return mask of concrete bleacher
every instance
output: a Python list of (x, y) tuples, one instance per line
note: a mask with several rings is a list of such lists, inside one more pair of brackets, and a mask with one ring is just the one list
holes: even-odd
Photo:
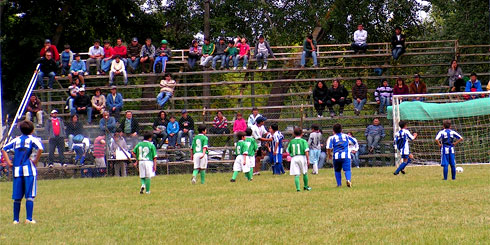
[[(428, 41), (408, 42), (407, 51), (398, 62), (391, 60), (391, 46), (387, 43), (370, 44), (367, 54), (355, 54), (348, 48), (348, 44), (332, 45), (318, 45), (319, 68), (300, 68), (297, 64), (301, 50), (301, 46), (284, 46), (272, 47), (276, 57), (269, 59), (269, 70), (256, 70), (253, 58), (248, 70), (219, 70), (189, 71), (184, 68), (186, 61), (185, 50), (174, 50), (174, 56), (166, 67), (178, 82), (174, 96), (164, 110), (179, 117), (181, 109), (187, 109), (197, 124), (204, 124), (211, 126), (213, 117), (218, 110), (222, 111), (228, 119), (230, 131), (235, 113), (242, 112), (246, 120), (252, 108), (257, 106), (261, 113), (269, 118), (268, 123), (277, 122), (287, 138), (291, 138), (290, 129), (294, 126), (300, 126), (307, 129), (314, 123), (321, 124), (325, 136), (329, 136), (331, 126), (338, 122), (342, 123), (347, 131), (352, 131), (359, 142), (365, 144), (364, 129), (375, 118), (380, 117), (386, 131), (387, 135), (382, 143), (383, 147), (375, 154), (361, 156), (364, 160), (363, 165), (391, 164), (393, 160), (391, 145), (392, 131), (391, 121), (375, 113), (377, 108), (373, 94), (381, 78), (388, 78), (392, 86), (396, 77), (403, 77), (407, 83), (411, 82), (414, 73), (419, 73), (427, 84), (429, 92), (448, 92), (447, 79), (447, 70), (452, 59), (458, 58), (465, 74), (475, 71), (483, 78), (488, 78), (490, 74), (488, 54), (488, 45), (461, 46), (454, 40), (447, 41)], [(354, 115), (352, 105), (346, 106), (344, 116), (331, 118), (317, 118), (312, 104), (312, 90), (316, 82), (340, 78), (344, 86), (349, 90), (359, 76), (369, 87), (368, 102), (359, 116)], [(156, 104), (155, 98), (158, 92), (161, 74), (129, 74), (129, 85), (118, 86), (118, 91), (123, 94), (126, 109), (132, 110), (142, 129), (150, 131), (154, 118), (161, 109)], [(60, 77), (54, 89), (33, 91), (42, 99), (45, 113), (56, 108), (65, 121), (69, 121), (69, 112), (64, 110), (68, 84), (67, 78)], [(210, 135), (210, 149), (219, 153), (225, 152), (218, 161), (228, 163), (233, 159), (228, 155), (233, 146), (233, 136), (229, 135)], [(169, 164), (188, 164), (188, 148), (168, 150), (159, 150), (159, 157), (170, 159)], [(108, 92), (107, 75), (89, 75), (85, 80), (87, 93), (91, 96), (96, 88), (101, 88), (104, 94)], [(98, 119), (94, 124), (85, 126), (93, 137), (98, 129)], [(372, 71), (377, 68), (384, 69), (384, 74), (380, 77)], [(43, 128), (37, 131), (43, 138)], [(205, 96), (206, 90), (211, 95)], [(465, 52), (466, 48), (472, 52)], [(45, 143), (46, 152), (48, 147)]]

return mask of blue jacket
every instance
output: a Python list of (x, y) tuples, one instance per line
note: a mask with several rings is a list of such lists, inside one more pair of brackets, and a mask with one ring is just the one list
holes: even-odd
[(116, 94), (115, 100), (114, 100), (112, 95), (110, 92), (106, 97), (106, 105), (109, 111), (114, 107), (121, 109), (122, 109), (123, 105), (123, 98), (121, 94), (119, 93)]
[(478, 80), (476, 80), (474, 84), (473, 84), (470, 79), (469, 81), (467, 81), (466, 85), (465, 92), (471, 92), (471, 88), (473, 87), (476, 88), (476, 92), (478, 92), (482, 91), (482, 89), (481, 82)]
[(100, 130), (104, 131), (104, 133), (107, 126), (107, 130), (111, 133), (115, 133), (116, 127), (116, 122), (114, 117), (109, 117), (107, 121), (103, 118), (100, 121), (99, 126)]
[(80, 60), (81, 61), (74, 60), (73, 59), (72, 64), (70, 68), (70, 73), (71, 71), (76, 72), (81, 71), (86, 72), (86, 66), (84, 61)]
[(171, 133), (175, 134), (179, 132), (179, 124), (176, 120), (175, 122), (171, 123), (173, 122), (168, 122), (167, 129), (167, 134), (171, 134)]
[(378, 126), (373, 125), (369, 125), (366, 129), (365, 132), (365, 136), (372, 135), (380, 135), (382, 138), (385, 137), (385, 133), (384, 129), (382, 125), (376, 125)]

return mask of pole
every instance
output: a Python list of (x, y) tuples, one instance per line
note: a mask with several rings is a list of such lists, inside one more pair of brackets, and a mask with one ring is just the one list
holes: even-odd
[[(3, 97), (2, 74), (1, 55), (1, 41), (0, 43), (0, 137), (1, 139), (4, 135), (4, 131), (3, 114)], [(1, 20), (3, 9), (3, 3), (1, 3), (0, 6), (0, 26), (1, 24)], [(1, 27), (0, 29), (0, 37), (1, 35)], [(8, 124), (5, 124), (5, 128), (6, 126)]]
[[(210, 38), (210, 25), (209, 21), (210, 17), (210, 0), (204, 0), (204, 34), (205, 38)], [(204, 86), (203, 87), (203, 97), (205, 98), (203, 101), (203, 107), (208, 108), (210, 107), (210, 100), (207, 98), (211, 95), (210, 86), (208, 85)], [(210, 81), (210, 75), (208, 74), (203, 74), (203, 82), (205, 83), (209, 83)]]

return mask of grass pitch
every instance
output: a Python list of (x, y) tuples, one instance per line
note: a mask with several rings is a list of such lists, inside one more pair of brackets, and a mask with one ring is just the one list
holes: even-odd
[[(190, 185), (190, 175), (158, 176), (152, 180), (151, 195), (139, 195), (139, 181), (138, 177), (118, 178), (45, 180), (38, 182), (38, 196), (35, 202), (34, 218), (39, 222), (34, 225), (12, 225), (11, 182), (0, 183), (0, 244), (227, 244), (287, 244), (310, 243), (316, 244), (363, 243), (430, 244), (461, 243), (465, 244), (486, 243), (490, 242), (490, 166), (464, 166), (464, 173), (458, 175), (456, 181), (442, 181), (442, 169), (438, 167), (407, 167), (407, 175), (393, 176), (394, 168), (369, 168), (353, 169), (353, 188), (336, 188), (332, 169), (322, 169), (319, 175), (310, 175), (311, 192), (295, 192), (293, 177), (288, 175), (276, 176), (266, 173), (255, 177), (253, 182), (248, 182), (241, 174), (236, 183), (229, 183), (231, 173), (221, 174), (208, 174), (206, 185)], [(25, 220), (25, 204), (23, 200), (20, 219)]]

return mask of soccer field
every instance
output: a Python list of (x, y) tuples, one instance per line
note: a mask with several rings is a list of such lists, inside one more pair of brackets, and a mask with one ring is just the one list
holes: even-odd
[[(12, 225), (11, 182), (0, 182), (0, 211), (1, 215), (0, 244), (18, 244), (23, 243), (46, 244), (261, 244), (336, 243), (403, 243), (407, 244), (422, 243), (460, 243), (469, 244), (490, 242), (490, 165), (464, 166), (464, 173), (458, 175), (456, 181), (442, 181), (442, 169), (438, 167), (408, 167), (406, 175), (393, 176), (394, 167), (353, 169), (353, 188), (336, 188), (332, 169), (322, 169), (319, 175), (310, 175), (310, 185), (313, 191), (296, 193), (294, 185), (294, 178), (288, 175), (275, 176), (265, 172), (249, 183), (241, 174), (235, 183), (229, 183), (231, 173), (208, 174), (206, 184), (190, 185), (190, 175), (158, 176), (152, 180), (151, 195), (139, 195), (139, 181), (138, 177), (83, 179), (44, 180), (38, 182), (38, 196), (35, 201), (34, 216), (38, 223), (33, 225)], [(25, 220), (25, 204), (23, 200), (20, 219)]]

